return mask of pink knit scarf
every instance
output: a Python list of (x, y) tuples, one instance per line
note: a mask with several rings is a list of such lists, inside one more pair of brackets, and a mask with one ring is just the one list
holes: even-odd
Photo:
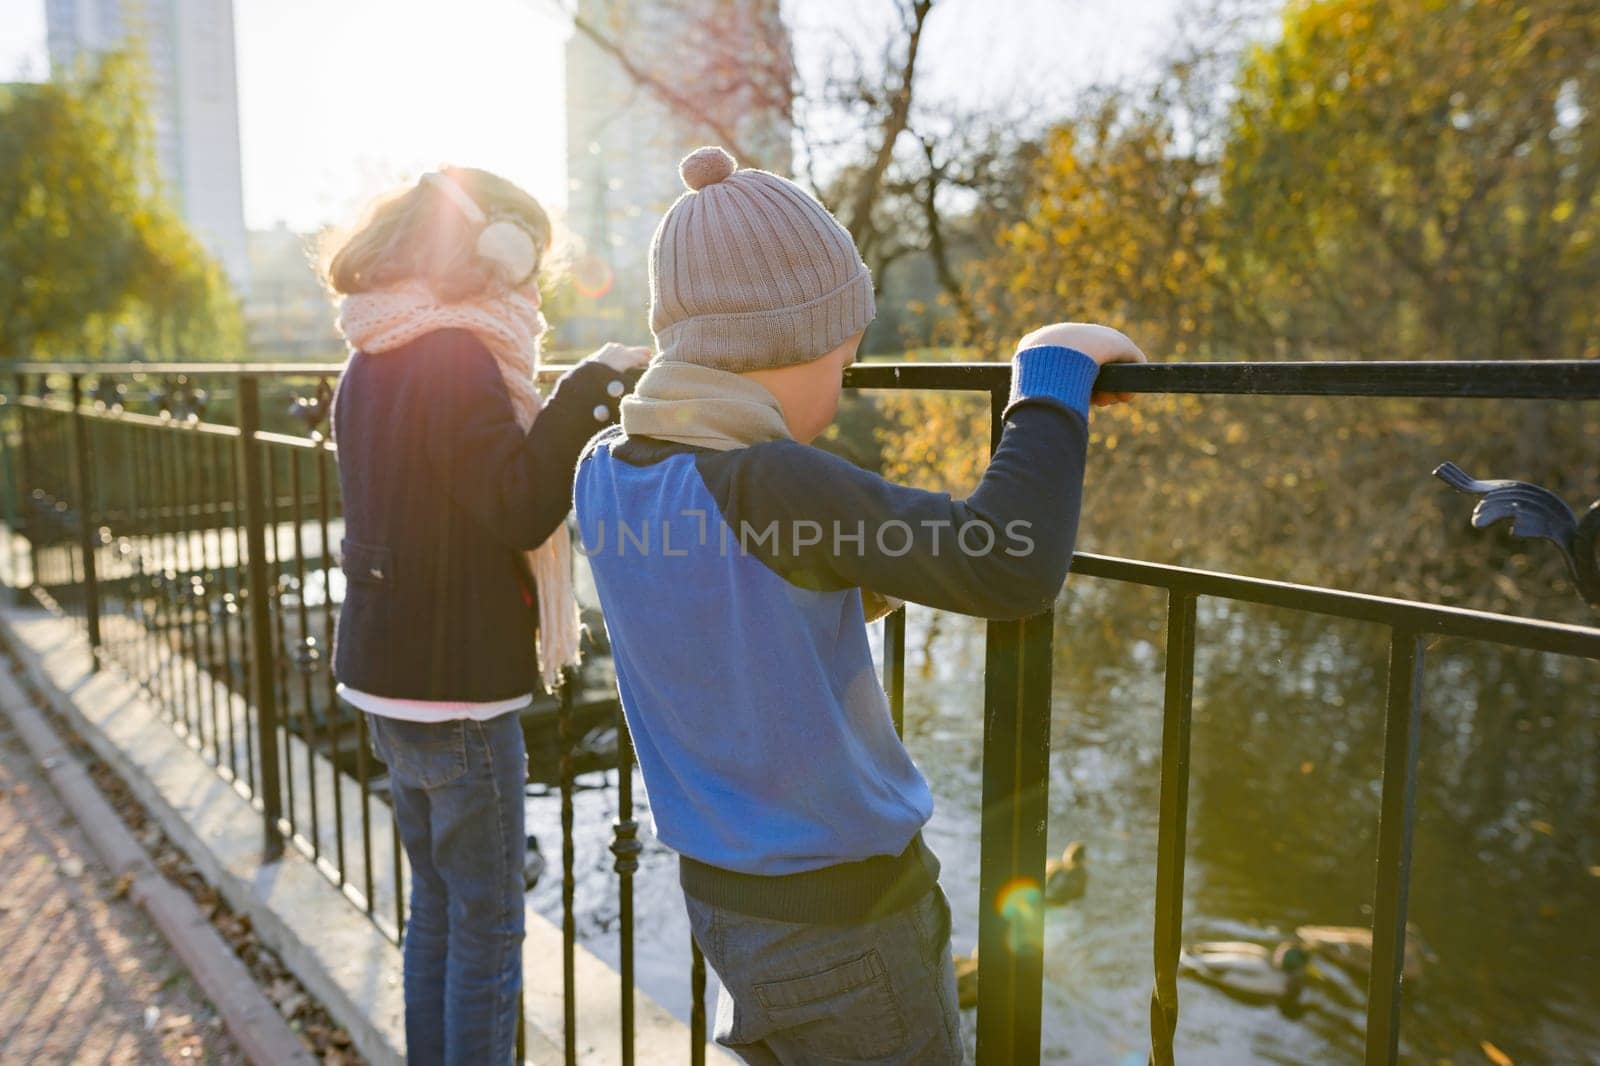
[[(337, 326), (352, 349), (374, 355), (396, 349), (432, 332), (452, 328), (466, 329), (480, 339), (496, 359), (519, 425), (526, 434), (544, 406), (533, 379), (539, 361), (539, 340), (546, 326), (537, 302), (515, 293), (469, 303), (442, 304), (424, 283), (413, 281), (381, 291), (346, 296), (341, 302)], [(539, 613), (538, 660), (546, 689), (555, 690), (563, 668), (579, 662), (580, 619), (572, 587), (571, 544), (564, 524), (527, 556), (535, 580)]]

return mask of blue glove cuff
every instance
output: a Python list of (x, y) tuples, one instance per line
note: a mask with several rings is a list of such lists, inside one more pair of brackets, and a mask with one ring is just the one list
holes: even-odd
[(1019, 403), (1031, 400), (1053, 400), (1087, 417), (1093, 384), (1099, 372), (1099, 365), (1088, 355), (1076, 349), (1062, 346), (1041, 346), (1022, 350), (1014, 359), (1011, 391), (1006, 409), (1007, 413)]

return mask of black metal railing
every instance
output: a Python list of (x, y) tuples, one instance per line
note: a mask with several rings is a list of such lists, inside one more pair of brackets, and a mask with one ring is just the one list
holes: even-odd
[[(302, 851), (393, 939), (405, 934), (404, 861), (367, 745), (364, 720), (337, 699), (329, 655), (341, 580), (333, 547), (340, 521), (332, 445), (323, 432), (336, 366), (24, 364), (12, 368), (4, 437), (10, 477), (8, 550), (13, 582), (82, 624), (99, 662), (123, 671), (145, 689), (178, 732), (260, 807), (268, 856), (290, 845)], [(1200, 599), (1237, 601), (1378, 624), (1389, 631), (1390, 649), (1366, 1029), (1366, 1062), (1396, 1062), (1426, 637), (1443, 635), (1600, 661), (1600, 629), (1079, 552), (1074, 575), (1159, 589), (1167, 594), (1166, 656), (1154, 914), (1151, 1062), (1174, 1061), (1195, 659)], [(987, 624), (984, 679), (977, 1056), (986, 1065), (1038, 1062), (1041, 1044), (1044, 879), (1049, 777), (1053, 614)], [(1254, 395), (1600, 399), (1600, 361), (1524, 363), (1208, 363), (1106, 368), (1101, 384), (1112, 391)], [(622, 1059), (633, 1061), (633, 881), (641, 848), (632, 797), (633, 750), (610, 683), (572, 674), (543, 713), (552, 728), (561, 800), (566, 1061), (577, 1060), (573, 800), (581, 725), (614, 721), (617, 732), (617, 812), (611, 846), (619, 896)], [(1005, 364), (865, 364), (847, 371), (850, 388), (967, 391), (988, 395), (992, 446), (998, 439), (1011, 374)], [(897, 730), (904, 728), (906, 617), (903, 607), (884, 619), (884, 683)], [(704, 959), (690, 944), (691, 1062), (705, 1059)]]

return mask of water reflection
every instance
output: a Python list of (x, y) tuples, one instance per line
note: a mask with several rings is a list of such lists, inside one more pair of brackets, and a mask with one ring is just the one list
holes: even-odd
[[(1600, 1062), (1600, 758), (1600, 664), (1441, 639), (1428, 646), (1411, 913), (1439, 958), (1405, 994), (1403, 1048), (1406, 1062), (1485, 1061), (1479, 1042), (1490, 1041), (1519, 1062)], [(1370, 921), (1382, 755), (1387, 633), (1379, 627), (1203, 599), (1199, 609), (1185, 909), (1185, 939), (1247, 940), (1273, 945), (1304, 924), (1362, 925)], [(1142, 1062), (1148, 1046), (1165, 605), (1159, 592), (1073, 579), (1057, 629), (1048, 853), (1085, 840), (1093, 872), (1084, 898), (1045, 911), (1045, 1052), (1047, 1061)], [(909, 621), (907, 741), (935, 791), (938, 811), (928, 829), (954, 909), (954, 948), (964, 955), (977, 943), (983, 625), (914, 608)], [(1323, 961), (1308, 982), (1299, 1012), (1247, 1006), (1195, 981), (1180, 981), (1179, 1058), (1183, 1063), (1358, 1062), (1363, 1044), (1364, 982)], [(688, 937), (670, 854), (650, 840), (637, 880), (641, 984), (683, 1017), (687, 1016)], [(615, 961), (615, 890), (605, 846), (613, 795), (597, 792), (579, 795), (579, 932), (593, 950)], [(530, 822), (551, 841), (559, 840), (555, 800), (530, 800)], [(559, 918), (559, 879), (554, 869), (535, 902)]]

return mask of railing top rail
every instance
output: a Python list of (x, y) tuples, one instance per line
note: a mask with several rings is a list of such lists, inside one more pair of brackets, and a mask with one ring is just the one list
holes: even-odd
[(1076, 574), (1212, 597), (1393, 626), (1414, 632), (1484, 641), (1532, 650), (1600, 660), (1600, 628), (1496, 613), (1283, 581), (1082, 552), (1075, 553), (1070, 570)]
[[(1467, 398), (1600, 399), (1600, 359), (1579, 360), (1429, 361), (1180, 362), (1109, 366), (1102, 373), (1099, 384), (1107, 390), (1141, 393)], [(844, 380), (847, 387), (995, 391), (1009, 387), (1010, 367), (1008, 362), (868, 362), (850, 367)], [(12, 373), (218, 377), (259, 376), (323, 377), (340, 374), (343, 363), (157, 363), (27, 362), (0, 365)], [(542, 369), (541, 377), (553, 377), (568, 370), (571, 364), (549, 364)]]
[[(1251, 362), (1195, 362), (1105, 366), (1096, 384), (1104, 390), (1135, 393), (1470, 398), (1600, 399), (1600, 360), (1505, 361)], [(849, 388), (1005, 390), (1010, 384), (1009, 363), (865, 363), (851, 366), (844, 381)]]
[(77, 361), (14, 362), (0, 361), (0, 371), (25, 374), (49, 374), (105, 376), (145, 375), (160, 376), (319, 376), (336, 375), (343, 370), (344, 362), (267, 363), (235, 362), (112, 362)]

